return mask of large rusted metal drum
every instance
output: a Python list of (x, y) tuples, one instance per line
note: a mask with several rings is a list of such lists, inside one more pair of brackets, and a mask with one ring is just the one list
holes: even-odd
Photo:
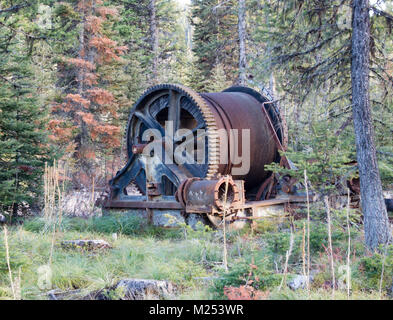
[[(110, 193), (104, 205), (109, 208), (141, 208), (162, 210), (169, 209), (188, 213), (205, 212), (214, 225), (218, 225), (223, 210), (229, 205), (229, 215), (240, 213), (245, 214), (243, 208), (246, 201), (261, 200), (260, 194), (272, 177), (266, 170), (264, 165), (281, 161), (278, 151), (283, 139), (283, 131), (279, 113), (271, 98), (250, 88), (242, 87), (232, 87), (218, 93), (198, 93), (182, 85), (170, 84), (161, 84), (150, 88), (140, 97), (130, 111), (126, 133), (126, 141), (128, 157), (127, 163), (110, 182)], [(128, 188), (130, 184), (139, 191), (139, 195), (128, 195)], [(225, 185), (225, 202), (223, 195)]]
[[(213, 114), (217, 128), (226, 130), (230, 137), (230, 130), (236, 129), (240, 132), (245, 129), (250, 131), (250, 167), (248, 173), (240, 175), (232, 174), (233, 178), (239, 180), (244, 180), (247, 188), (251, 188), (267, 177), (267, 173), (263, 165), (270, 164), (277, 158), (277, 147), (272, 133), (269, 129), (268, 119), (266, 118), (266, 114), (261, 111), (264, 106), (260, 102), (268, 102), (260, 94), (248, 88), (234, 87), (219, 93), (204, 93), (200, 94)], [(233, 167), (232, 163), (220, 164), (217, 172), (222, 175), (227, 174), (231, 174)], [(234, 153), (239, 153), (242, 148), (243, 141), (239, 135), (239, 144)], [(227, 150), (231, 153), (233, 145), (229, 145)]]
[[(269, 121), (273, 124), (276, 136), (282, 141), (282, 131), (279, 113), (269, 98), (249, 88), (243, 87), (232, 87), (218, 93), (198, 93), (184, 86), (171, 84), (162, 84), (150, 88), (142, 95), (131, 110), (127, 130), (127, 138), (128, 156), (135, 164), (135, 181), (141, 190), (145, 193), (145, 173), (142, 164), (136, 159), (139, 155), (132, 152), (136, 145), (143, 143), (142, 138), (145, 130), (154, 129), (165, 135), (165, 121), (173, 121), (173, 131), (180, 129), (190, 129), (198, 141), (197, 130), (206, 130), (205, 156), (204, 163), (184, 164), (179, 165), (186, 176), (211, 179), (226, 174), (232, 174), (234, 180), (244, 180), (246, 189), (250, 190), (258, 186), (268, 175), (263, 165), (279, 160), (274, 134), (269, 127)], [(250, 130), (250, 167), (247, 173), (239, 174), (233, 174), (233, 168), (240, 167), (231, 162), (231, 154), (241, 154), (242, 146), (242, 129)], [(230, 140), (231, 135), (236, 142), (232, 129), (238, 130), (237, 150), (233, 150), (229, 140), (227, 151), (220, 147), (220, 142), (224, 142), (217, 133), (220, 129), (227, 131)], [(181, 183), (180, 179), (171, 173), (167, 172), (166, 177), (176, 188)], [(220, 162), (223, 152), (227, 152), (227, 163)], [(261, 109), (265, 107), (266, 113)]]

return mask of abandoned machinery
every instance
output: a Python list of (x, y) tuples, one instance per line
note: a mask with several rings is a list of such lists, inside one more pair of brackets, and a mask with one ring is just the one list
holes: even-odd
[[(252, 219), (257, 216), (258, 209), (271, 205), (293, 202), (303, 202), (306, 197), (297, 195), (295, 182), (290, 176), (280, 176), (266, 170), (265, 165), (274, 162), (289, 167), (290, 163), (286, 158), (280, 157), (279, 150), (283, 148), (283, 131), (282, 122), (277, 107), (272, 99), (246, 87), (231, 87), (219, 93), (198, 93), (184, 86), (172, 84), (161, 84), (150, 88), (141, 96), (131, 110), (126, 131), (126, 140), (128, 156), (128, 162), (109, 183), (110, 193), (99, 201), (104, 208), (122, 208), (145, 209), (150, 219), (157, 212), (177, 212), (185, 216), (197, 214), (208, 218), (213, 225), (220, 227), (225, 213), (225, 221), (229, 224)], [(138, 192), (129, 194), (131, 189)]]

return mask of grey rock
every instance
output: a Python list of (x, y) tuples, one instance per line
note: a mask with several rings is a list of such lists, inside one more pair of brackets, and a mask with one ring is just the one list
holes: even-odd
[[(296, 289), (302, 288), (302, 289), (306, 288), (307, 278), (307, 276), (301, 275), (295, 275), (288, 283), (288, 287), (293, 290), (298, 290)], [(313, 281), (314, 277), (313, 275), (310, 275), (310, 283)]]
[(196, 230), (199, 225), (205, 226), (203, 225), (208, 225), (208, 223), (206, 219), (203, 215), (190, 213), (187, 217), (186, 220), (187, 225), (189, 225), (192, 229)]
[(178, 210), (152, 210), (153, 212), (153, 225), (161, 227), (175, 227), (179, 226), (179, 223), (183, 223), (185, 222), (184, 218)]
[(3, 216), (5, 215), (0, 214), (0, 223), (4, 223), (6, 220), (7, 219)]
[(116, 287), (117, 290), (124, 291), (124, 299), (131, 300), (154, 299), (170, 298), (174, 293), (175, 289), (171, 282), (160, 280), (131, 279), (124, 279), (119, 282)]

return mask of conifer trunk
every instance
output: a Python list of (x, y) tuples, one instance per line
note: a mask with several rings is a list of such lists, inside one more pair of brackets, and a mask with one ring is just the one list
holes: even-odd
[[(76, 138), (76, 143), (77, 157), (79, 164), (84, 172), (90, 172), (92, 165), (90, 161), (84, 157), (85, 150), (88, 149), (89, 141), (89, 136), (88, 129), (86, 124), (82, 118), (80, 126), (80, 134)], [(86, 45), (86, 10), (84, 0), (80, 3), (81, 5), (81, 15), (82, 13), (81, 29), (79, 35), (79, 59), (84, 60), (86, 59), (88, 49)], [(85, 88), (84, 83), (84, 70), (81, 68), (77, 68), (78, 94), (83, 98)], [(80, 111), (84, 111), (82, 105), (80, 105)]]
[(238, 3), (238, 25), (239, 47), (239, 83), (242, 87), (246, 85), (246, 28), (246, 13), (245, 0), (239, 0)]
[(152, 60), (152, 80), (153, 84), (157, 83), (158, 79), (158, 33), (156, 15), (156, 5), (155, 0), (150, 0), (148, 8), (149, 10), (150, 35), (150, 43), (152, 55), (153, 55)]
[(370, 34), (369, 0), (353, 0), (353, 7), (352, 34), (352, 55), (351, 59), (352, 99), (353, 117), (355, 133), (356, 146), (360, 180), (361, 200), (361, 204), (364, 217), (365, 243), (371, 250), (375, 250), (379, 244), (387, 243), (390, 237), (389, 223), (383, 196), (380, 176), (377, 162), (373, 128), (369, 97), (369, 68)]

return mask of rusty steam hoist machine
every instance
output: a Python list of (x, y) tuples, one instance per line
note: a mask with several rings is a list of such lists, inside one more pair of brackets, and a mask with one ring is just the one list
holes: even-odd
[[(249, 219), (258, 216), (258, 209), (271, 205), (303, 201), (305, 197), (296, 194), (295, 180), (287, 176), (279, 176), (266, 170), (264, 166), (273, 162), (290, 167), (289, 161), (278, 153), (283, 147), (283, 130), (282, 121), (278, 110), (271, 98), (247, 87), (231, 87), (219, 93), (198, 93), (184, 86), (172, 84), (161, 84), (149, 88), (139, 99), (131, 109), (126, 130), (127, 152), (128, 160), (126, 164), (109, 183), (109, 193), (100, 199), (100, 204), (105, 208), (142, 209), (146, 211), (149, 220), (161, 212), (177, 212), (186, 218), (191, 215), (207, 218), (215, 227), (221, 227), (224, 215), (227, 224), (242, 225)], [(247, 169), (242, 171), (242, 163), (233, 160), (240, 154), (248, 164)], [(250, 149), (245, 151), (245, 146)]]

